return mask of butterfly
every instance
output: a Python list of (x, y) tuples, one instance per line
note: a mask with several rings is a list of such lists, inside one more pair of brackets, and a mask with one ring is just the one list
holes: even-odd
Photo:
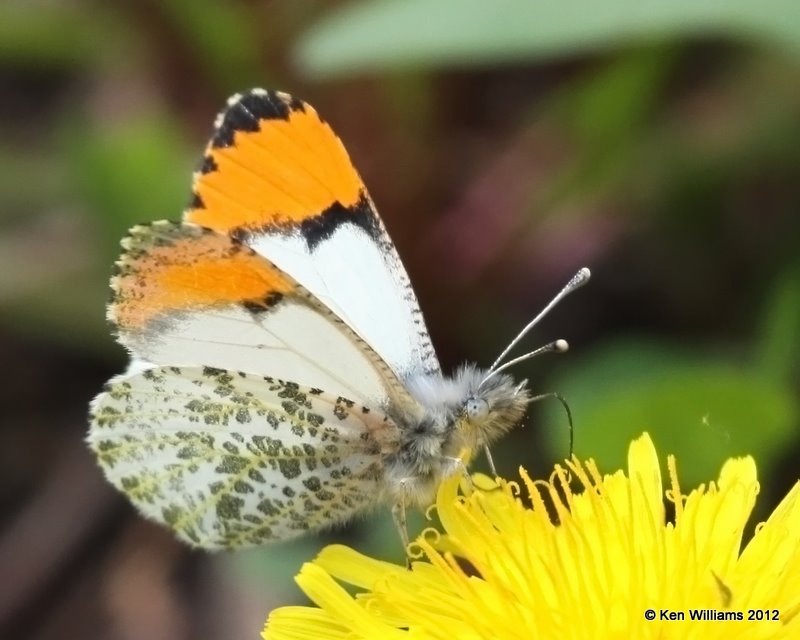
[(148, 518), (166, 525), (189, 545), (210, 549), (246, 547), (293, 537), (343, 522), (376, 505), (390, 505), (405, 544), (405, 509), (430, 505), (443, 478), (463, 471), (473, 456), (519, 423), (533, 397), (525, 382), (515, 382), (504, 369), (539, 352), (566, 350), (563, 339), (502, 364), (504, 357), (551, 306), (590, 277), (583, 268), (539, 316), (527, 326), (488, 370), (467, 364), (448, 377), (442, 372), (409, 279), (371, 199), (339, 138), (310, 105), (285, 93), (254, 89), (232, 97), (215, 122), (214, 131), (193, 182), (191, 203), (180, 222), (160, 221), (133, 227), (122, 242), (123, 252), (115, 266), (107, 315), (119, 341), (132, 355), (127, 371), (111, 379), (91, 404), (88, 442), (107, 478)]

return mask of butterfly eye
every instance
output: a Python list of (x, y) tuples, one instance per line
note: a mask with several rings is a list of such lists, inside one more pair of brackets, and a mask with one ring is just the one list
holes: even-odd
[(489, 404), (485, 399), (472, 397), (467, 400), (465, 404), (465, 410), (467, 417), (471, 420), (479, 420), (485, 418), (489, 412)]

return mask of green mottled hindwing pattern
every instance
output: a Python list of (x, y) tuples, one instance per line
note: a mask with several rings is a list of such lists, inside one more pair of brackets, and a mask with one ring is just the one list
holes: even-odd
[(349, 519), (353, 514), (374, 504), (380, 498), (381, 454), (396, 450), (398, 429), (383, 413), (321, 391), (266, 377), (205, 367), (155, 367), (115, 377), (92, 404), (91, 427), (88, 440), (110, 482), (123, 491), (146, 517), (164, 523), (186, 542), (206, 548), (236, 548), (287, 539)]

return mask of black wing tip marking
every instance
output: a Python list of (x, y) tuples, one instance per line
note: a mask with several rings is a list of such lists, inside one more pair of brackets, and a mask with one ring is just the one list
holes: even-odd
[(201, 209), (205, 209), (205, 204), (202, 199), (196, 191), (193, 191), (190, 200), (189, 206), (189, 210)]
[(207, 153), (203, 158), (200, 164), (199, 169), (199, 173), (206, 174), (218, 170), (218, 166), (216, 162), (213, 157)]
[(215, 125), (215, 130), (210, 143), (212, 148), (221, 148), (233, 146), (235, 131), (255, 132), (260, 130), (259, 121), (275, 119), (288, 120), (291, 112), (299, 110), (305, 111), (305, 103), (290, 95), (279, 91), (258, 89), (251, 89), (240, 94), (236, 94), (228, 100), (228, 105), (219, 115)]

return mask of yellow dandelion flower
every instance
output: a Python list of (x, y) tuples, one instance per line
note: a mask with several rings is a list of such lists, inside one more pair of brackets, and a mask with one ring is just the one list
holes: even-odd
[[(674, 505), (674, 522), (666, 522), (661, 473), (654, 445), (646, 433), (629, 446), (628, 471), (601, 476), (593, 461), (572, 460), (557, 466), (549, 481), (532, 481), (524, 470), (520, 470), (526, 498), (516, 483), (474, 475), (472, 488), (459, 495), (459, 477), (442, 483), (436, 505), (445, 535), (428, 529), (415, 543), (421, 555), (409, 569), (362, 555), (344, 546), (332, 545), (301, 569), (296, 581), (317, 607), (285, 607), (272, 611), (263, 634), (264, 640), (353, 639), (604, 638), (800, 638), (800, 483), (796, 484), (741, 552), (742, 533), (759, 491), (753, 458), (728, 459), (717, 481), (682, 495), (673, 456), (668, 458), (669, 484), (665, 495)], [(569, 489), (570, 475), (584, 487), (579, 493)], [(353, 596), (339, 583), (346, 583), (364, 591)]]

